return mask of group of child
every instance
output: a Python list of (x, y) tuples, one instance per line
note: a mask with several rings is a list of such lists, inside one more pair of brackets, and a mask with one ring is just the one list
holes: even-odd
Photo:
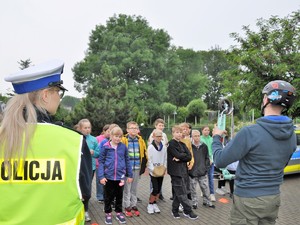
[[(112, 203), (115, 208), (116, 218), (120, 223), (126, 223), (125, 217), (139, 216), (140, 213), (137, 207), (137, 195), (138, 183), (141, 175), (148, 169), (150, 180), (150, 191), (149, 202), (147, 206), (147, 211), (149, 214), (160, 213), (157, 202), (161, 193), (164, 176), (166, 172), (170, 175), (171, 179), (173, 199), (172, 208), (172, 214), (175, 219), (180, 218), (180, 210), (182, 207), (183, 215), (193, 220), (199, 218), (192, 210), (198, 208), (198, 196), (196, 190), (197, 183), (199, 184), (203, 198), (203, 205), (211, 208), (215, 208), (211, 201), (207, 176), (209, 170), (212, 162), (209, 156), (209, 148), (200, 138), (200, 133), (197, 129), (191, 131), (189, 123), (183, 123), (172, 127), (172, 138), (169, 142), (166, 135), (163, 131), (164, 127), (164, 120), (158, 118), (155, 122), (155, 128), (149, 137), (147, 149), (144, 139), (139, 135), (139, 127), (137, 123), (133, 121), (127, 123), (127, 134), (123, 135), (123, 131), (118, 125), (114, 124), (104, 126), (102, 134), (96, 138), (90, 135), (91, 131), (91, 125), (89, 121), (85, 119), (78, 123), (77, 130), (83, 133), (86, 137), (93, 159), (93, 174), (97, 169), (96, 176), (97, 198), (99, 202), (104, 202), (105, 224), (112, 224)], [(85, 204), (86, 218), (86, 222), (91, 220), (88, 214), (88, 201)], [(123, 206), (125, 210), (123, 215)]]

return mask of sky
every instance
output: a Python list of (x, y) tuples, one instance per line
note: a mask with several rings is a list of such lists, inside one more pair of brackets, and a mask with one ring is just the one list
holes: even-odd
[(164, 29), (172, 38), (171, 44), (196, 50), (208, 50), (218, 45), (221, 49), (227, 49), (232, 45), (237, 44), (228, 34), (235, 32), (242, 34), (242, 26), (249, 25), (251, 29), (255, 30), (257, 19), (261, 18), (268, 19), (272, 16), (286, 17), (293, 12), (300, 9), (300, 2), (295, 0), (171, 0), (86, 0), (82, 1), (66, 0), (1, 0), (0, 5), (0, 91), (2, 95), (13, 90), (10, 83), (4, 81), (4, 77), (19, 70), (19, 60), (31, 59), (34, 65), (52, 59), (62, 59), (65, 63), (63, 78), (65, 87), (70, 91), (66, 94), (81, 98), (82, 94), (75, 90), (72, 69), (76, 62), (83, 60), (88, 46), (89, 36), (96, 25), (106, 25), (106, 21), (112, 16), (121, 14), (141, 16), (148, 21), (149, 25), (155, 29)]

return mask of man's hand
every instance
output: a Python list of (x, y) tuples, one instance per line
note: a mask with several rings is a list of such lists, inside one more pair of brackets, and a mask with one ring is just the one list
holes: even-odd
[(212, 136), (219, 135), (220, 136), (227, 135), (227, 131), (225, 130), (221, 130), (218, 128), (216, 124), (215, 124), (212, 132)]

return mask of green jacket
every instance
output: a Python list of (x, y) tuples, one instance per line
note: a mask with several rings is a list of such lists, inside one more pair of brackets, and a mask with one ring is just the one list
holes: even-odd
[(202, 142), (206, 144), (208, 148), (208, 152), (210, 160), (213, 162), (213, 157), (212, 146), (213, 138), (210, 136), (203, 136), (202, 134), (200, 138), (201, 142)]

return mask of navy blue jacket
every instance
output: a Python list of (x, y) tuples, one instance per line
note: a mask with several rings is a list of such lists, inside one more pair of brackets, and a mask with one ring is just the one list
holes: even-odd
[(128, 154), (128, 150), (125, 144), (121, 143), (119, 143), (116, 150), (112, 147), (111, 146), (109, 141), (103, 145), (103, 146), (100, 152), (99, 160), (98, 175), (98, 176), (100, 180), (104, 178), (108, 179), (109, 180), (124, 180), (126, 175), (126, 177), (128, 177), (132, 178), (133, 176)]
[(241, 197), (255, 197), (279, 194), (280, 192), (280, 185), (283, 181), (283, 171), (292, 154), (296, 149), (296, 136), (295, 134), (292, 120), (285, 116), (267, 116), (257, 119), (257, 124), (242, 128), (232, 140), (223, 148), (222, 144), (220, 140), (221, 136), (215, 135), (213, 138), (213, 142), (212, 146), (214, 154), (214, 162), (217, 168), (224, 168), (231, 163), (239, 160), (239, 164), (236, 173), (234, 194)]

